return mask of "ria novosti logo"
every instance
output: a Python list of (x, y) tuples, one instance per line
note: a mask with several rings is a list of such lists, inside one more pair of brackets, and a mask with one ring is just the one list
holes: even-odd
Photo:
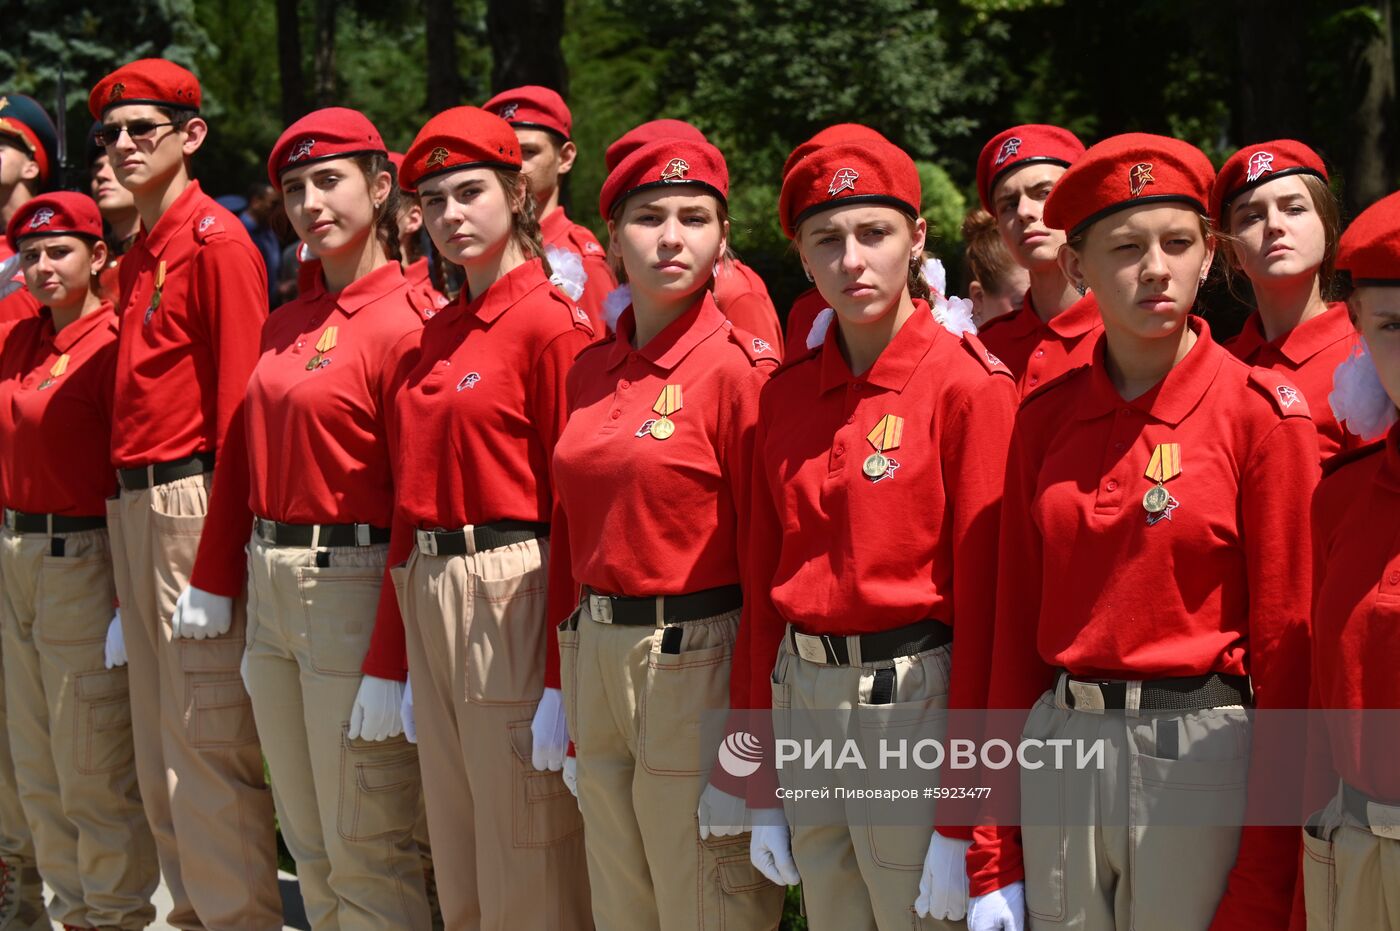
[(742, 731), (729, 734), (723, 741), (718, 752), (718, 761), (722, 769), (731, 776), (738, 778), (746, 778), (754, 774), (763, 763), (763, 749), (760, 740), (752, 734)]

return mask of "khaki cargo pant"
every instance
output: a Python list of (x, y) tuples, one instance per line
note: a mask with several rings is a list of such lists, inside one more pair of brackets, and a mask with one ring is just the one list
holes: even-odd
[(576, 748), (579, 802), (583, 814), (594, 920), (600, 931), (744, 931), (776, 928), (785, 891), (769, 882), (750, 865), (748, 834), (700, 840), (696, 810), (718, 747), (701, 745), (704, 713), (728, 708), (730, 668), (740, 612), (674, 625), (683, 631), (678, 653), (660, 653), (663, 628), (603, 624), (592, 619), (586, 601), (559, 629), (561, 672), (567, 720)]
[(1341, 931), (1345, 929), (1366, 929), (1372, 931), (1400, 929), (1400, 840), (1376, 834), (1344, 810), (1340, 790), (1330, 804), (1312, 817), (1303, 832), (1303, 879), (1308, 931)]
[[(17, 906), (19, 915), (23, 915), (26, 921), (39, 922), (39, 927), (47, 928), (42, 886), (37, 880), (33, 840), (20, 801), (14, 764), (8, 740), (0, 740), (0, 881), (9, 888), (0, 888), (0, 917)], [(3, 685), (3, 672), (0, 670), (0, 723), (8, 721)], [(22, 899), (17, 904), (4, 902), (9, 895)]]
[(264, 778), (262, 757), (250, 702), (239, 675), (245, 637), (244, 599), (235, 599), (232, 628), (222, 637), (202, 640), (172, 638), (171, 618), (176, 598), (188, 583), (207, 509), (208, 473), (137, 491), (125, 491), (108, 502), (108, 523), (126, 647), (138, 778), (146, 816), (155, 837), (162, 874), (175, 904), (167, 923), (181, 929), (256, 931), (282, 928), (271, 793)]
[[(881, 931), (966, 928), (965, 923), (919, 918), (914, 908), (933, 829), (935, 811), (932, 799), (902, 803), (911, 813), (907, 826), (885, 823), (868, 800), (845, 801), (846, 823), (829, 823), (830, 818), (802, 818), (802, 804), (784, 800), (784, 808), (792, 833), (792, 854), (802, 881), (804, 909), (811, 931)], [(858, 774), (844, 773), (840, 784), (848, 788), (892, 788), (911, 774), (876, 770), (881, 740), (943, 739), (951, 653), (947, 645), (912, 656), (848, 666), (826, 665), (805, 660), (792, 651), (790, 636), (785, 636), (772, 673), (772, 692), (775, 738), (789, 737), (793, 721), (811, 722), (811, 727), (832, 732), (800, 736), (829, 737), (839, 749), (845, 739), (854, 739), (870, 769)], [(876, 676), (885, 669), (894, 669), (894, 685), (890, 703), (870, 704)], [(799, 779), (780, 769), (779, 781), (786, 788), (795, 788)], [(936, 773), (914, 775), (936, 784)]]
[(248, 682), (282, 833), (295, 862), (308, 921), (317, 929), (427, 929), (430, 922), (422, 865), (413, 835), (421, 791), (416, 748), (402, 736), (379, 742), (349, 739), (347, 731), (374, 622), (388, 545), (325, 548), (319, 567), (316, 548), (267, 546), (255, 536), (249, 546), (248, 617)]
[(1023, 737), (1104, 743), (1104, 768), (1077, 771), (1072, 767), (1021, 770), (1022, 837), (1029, 928), (1098, 931), (1188, 931), (1209, 928), (1235, 860), (1245, 807), (1252, 724), (1240, 707), (1180, 713), (1071, 710), (1065, 700), (1066, 677), (1062, 674), (1055, 690), (1044, 694), (1030, 713)]
[(532, 540), (465, 556), (429, 556), (415, 549), (406, 566), (391, 570), (404, 617), (421, 770), (437, 889), (445, 926), (450, 931), (567, 931), (589, 928), (589, 903), (581, 820), (576, 803), (558, 772), (537, 772), (532, 765), (531, 722), (543, 688), (548, 540)]
[(10, 711), (7, 726), (24, 813), (32, 831), (40, 876), (54, 892), (48, 914), (58, 924), (139, 930), (154, 921), (155, 911), (149, 900), (159, 878), (154, 842), (147, 826), (137, 788), (131, 731), (131, 714), (125, 667), (105, 669), (106, 631), (112, 616), (114, 591), (107, 531), (97, 530), (63, 535), (63, 556), (52, 556), (53, 540), (45, 534), (19, 534), (0, 529), (0, 575), (4, 581), (0, 605), (7, 700)]

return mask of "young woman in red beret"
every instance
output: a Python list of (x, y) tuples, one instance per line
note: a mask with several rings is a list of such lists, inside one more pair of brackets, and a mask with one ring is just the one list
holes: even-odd
[[(549, 464), (565, 419), (564, 376), (575, 356), (593, 337), (586, 313), (551, 285), (516, 135), (504, 120), (476, 107), (458, 107), (431, 118), (404, 156), (400, 185), (416, 191), (430, 235), (443, 258), (465, 270), (464, 293), (425, 324), (418, 358), (398, 392), (390, 428), (397, 502), (388, 564), (403, 615), (383, 604), (363, 671), (379, 679), (411, 678), (403, 705), (405, 730), (416, 732), (434, 866), (444, 921), (449, 928), (531, 928), (565, 931), (590, 925), (580, 812), (558, 773), (534, 769), (532, 727), (544, 688), (547, 658), (546, 615), (553, 487)], [(554, 721), (547, 706), (538, 718)]]
[[(557, 632), (561, 658), (546, 684), (560, 693), (577, 752), (576, 788), (584, 821), (595, 925), (602, 929), (771, 929), (779, 919), (783, 893), (748, 866), (747, 814), (742, 799), (705, 782), (718, 746), (704, 743), (702, 718), (727, 709), (744, 579), (740, 533), (750, 509), (747, 493), (759, 389), (778, 362), (774, 345), (727, 322), (712, 293), (727, 238), (727, 169), (721, 153), (707, 142), (663, 139), (637, 148), (613, 169), (603, 187), (599, 207), (609, 226), (609, 250), (629, 284), (631, 299), (609, 336), (580, 355), (568, 378), (569, 422), (555, 450), (557, 578), (550, 618), (566, 618)], [(544, 748), (536, 731), (536, 750), (561, 761), (563, 742)]]
[(1340, 427), (1326, 402), (1336, 367), (1349, 356), (1357, 340), (1344, 302), (1327, 303), (1340, 232), (1340, 208), (1328, 185), (1326, 169), (1320, 157), (1305, 144), (1291, 140), (1278, 140), (1241, 148), (1224, 164), (1213, 186), (1211, 196), (1212, 219), (1226, 235), (1223, 245), (1231, 268), (1249, 282), (1255, 308), (1239, 334), (1224, 345), (1242, 361), (1282, 373), (1302, 390), (1318, 429), (1322, 458), (1359, 444), (1359, 438)]
[[(1058, 181), (1046, 204), (1045, 223), (1068, 234), (1059, 262), (1068, 280), (1094, 290), (1104, 322), (1091, 362), (1032, 392), (1021, 405), (1011, 446), (1002, 512), (999, 566), (1017, 568), (1000, 576), (988, 707), (1031, 710), (1023, 737), (1105, 743), (1113, 749), (1100, 769), (1026, 768), (1019, 776), (1023, 827), (1013, 826), (1005, 799), (988, 826), (978, 826), (969, 856), (971, 931), (1032, 928), (1136, 929), (1277, 928), (1286, 923), (1298, 855), (1296, 833), (1287, 828), (1241, 827), (1246, 797), (1276, 775), (1250, 767), (1251, 723), (1246, 708), (1300, 708), (1307, 691), (1308, 499), (1317, 476), (1316, 434), (1301, 392), (1281, 376), (1240, 362), (1212, 340), (1206, 323), (1189, 315), (1216, 248), (1204, 215), (1214, 174), (1208, 159), (1190, 144), (1154, 135), (1128, 133), (1090, 148)], [(1015, 780), (991, 788), (1015, 798)]]
[(1352, 290), (1347, 300), (1363, 352), (1338, 373), (1334, 404), (1349, 431), (1383, 439), (1329, 461), (1313, 502), (1313, 552), (1316, 586), (1312, 623), (1312, 706), (1315, 718), (1310, 757), (1308, 802), (1323, 809), (1312, 816), (1304, 830), (1302, 875), (1292, 931), (1395, 927), (1394, 890), (1400, 886), (1400, 843), (1393, 826), (1400, 822), (1400, 782), (1395, 750), (1395, 710), (1400, 708), (1400, 690), (1393, 675), (1372, 672), (1400, 653), (1400, 537), (1400, 428), (1395, 427), (1400, 391), (1400, 194), (1392, 194), (1363, 211), (1341, 237), (1336, 269), (1348, 277)]
[[(936, 313), (920, 268), (927, 226), (918, 212), (922, 190), (910, 156), (882, 139), (814, 146), (785, 175), (780, 201), (781, 223), (828, 307), (817, 319), (816, 349), (778, 372), (763, 391), (757, 428), (748, 550), (751, 585), (745, 605), (733, 700), (736, 708), (773, 709), (775, 730), (786, 728), (785, 711), (835, 718), (857, 711), (870, 725), (895, 720), (921, 737), (939, 735), (946, 709), (982, 707), (994, 607), (997, 521), (1004, 459), (1018, 395), (1009, 371), (972, 335), (953, 335)], [(946, 888), (946, 876), (962, 877), (969, 829), (939, 820), (933, 802), (913, 803), (902, 824), (878, 823), (853, 807), (847, 824), (803, 819), (801, 807), (781, 809), (771, 780), (750, 779), (748, 801), (755, 808), (751, 859), (773, 881), (802, 884), (808, 919), (813, 929), (910, 928), (923, 916), (960, 921), (966, 906), (965, 882)]]
[[(158, 875), (155, 848), (136, 785), (125, 652), (118, 625), (111, 624), (115, 592), (104, 504), (117, 485), (107, 457), (111, 441), (117, 321), (112, 305), (95, 287), (108, 255), (98, 206), (86, 195), (64, 192), (41, 195), (21, 206), (9, 220), (8, 241), (19, 257), (29, 292), (43, 305), (38, 315), (9, 325), (0, 335), (0, 493), (5, 509), (0, 538), (0, 564), (6, 725), (24, 817), (32, 833), (37, 867), (5, 864), (0, 881), (5, 927), (144, 927), (156, 918), (150, 899)], [(55, 892), (45, 917), (40, 878)]]
[(1030, 284), (1019, 310), (995, 320), (979, 331), (979, 338), (1014, 372), (1025, 394), (1073, 367), (1086, 362), (1101, 325), (1093, 295), (1084, 296), (1066, 276), (1056, 260), (1064, 241), (1063, 231), (1055, 230), (1044, 221), (1045, 204), (1057, 181), (1085, 150), (1076, 135), (1057, 126), (1030, 124), (1008, 128), (990, 139), (982, 149), (977, 164), (977, 186), (982, 208), (995, 218), (1003, 242), (1015, 261), (1029, 272)]
[[(263, 328), (261, 353), (248, 383), (236, 448), (245, 448), (251, 493), (244, 505), (254, 529), (248, 548), (248, 633), (243, 669), (271, 778), (281, 832), (296, 863), (308, 918), (314, 926), (419, 928), (430, 922), (422, 868), (413, 835), (419, 800), (417, 754), (401, 734), (402, 671), (360, 677), (379, 605), (398, 624), (395, 599), (382, 597), (395, 490), (386, 425), (405, 365), (413, 359), (422, 325), (397, 258), (397, 195), (387, 151), (376, 128), (357, 110), (330, 108), (312, 112), (285, 129), (268, 158), (268, 177), (281, 196), (291, 226), (317, 263), (313, 287), (279, 308)], [(222, 486), (215, 486), (212, 506), (221, 507)], [(288, 468), (288, 463), (315, 463), (315, 469)]]

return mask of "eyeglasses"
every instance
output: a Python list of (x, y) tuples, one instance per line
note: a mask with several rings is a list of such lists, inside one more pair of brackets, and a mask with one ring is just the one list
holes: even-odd
[(105, 147), (115, 145), (124, 131), (133, 142), (140, 141), (147, 141), (153, 138), (157, 129), (165, 127), (173, 127), (177, 124), (173, 122), (162, 123), (149, 120), (134, 120), (127, 124), (103, 124), (94, 132), (94, 141), (100, 146)]

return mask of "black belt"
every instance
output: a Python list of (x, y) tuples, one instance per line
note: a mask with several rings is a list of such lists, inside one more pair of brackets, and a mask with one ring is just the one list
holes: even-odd
[(714, 617), (739, 609), (744, 601), (740, 585), (727, 585), (686, 594), (644, 597), (634, 597), (599, 593), (585, 586), (583, 593), (589, 607), (590, 616), (597, 622), (628, 626), (650, 626), (659, 627), (672, 623), (680, 623)]
[(255, 531), (259, 539), (267, 545), (281, 547), (338, 547), (367, 546), (389, 542), (390, 530), (365, 524), (315, 525), (288, 524), (257, 517), (255, 524)]
[(891, 660), (903, 656), (913, 656), (951, 643), (954, 637), (951, 627), (939, 620), (927, 619), (893, 629), (875, 633), (855, 635), (814, 635), (801, 632), (794, 627), (791, 631), (791, 643), (795, 652), (806, 661), (829, 665), (852, 665), (849, 640), (858, 639), (859, 663), (864, 664)]
[[(1164, 711), (1195, 711), (1226, 706), (1248, 706), (1252, 703), (1249, 677), (1213, 673), (1201, 676), (1142, 681), (1138, 707), (1143, 710)], [(1071, 676), (1066, 688), (1066, 704), (1071, 708), (1081, 707), (1085, 710), (1125, 710), (1128, 687), (1125, 681), (1077, 679)], [(1102, 697), (1081, 703), (1075, 693), (1075, 686), (1088, 697), (1096, 693)]]
[(470, 529), (472, 546), (468, 547), (467, 530), (417, 530), (416, 535), (417, 548), (426, 555), (451, 556), (485, 551), (548, 536), (551, 526), (547, 523), (513, 520), (504, 520), (475, 526)]
[(140, 490), (213, 471), (216, 455), (212, 452), (200, 452), (186, 458), (134, 468), (122, 468), (117, 470), (118, 479), (123, 490), (132, 491)]
[(21, 534), (55, 534), (80, 532), (107, 528), (106, 517), (79, 517), (59, 515), (26, 513), (6, 508), (4, 512), (4, 526), (13, 532)]
[(1373, 803), (1382, 807), (1400, 810), (1400, 803), (1389, 803), (1372, 797), (1343, 782), (1342, 786), (1343, 806), (1346, 812), (1368, 828), (1372, 827), (1371, 818), (1368, 806)]

